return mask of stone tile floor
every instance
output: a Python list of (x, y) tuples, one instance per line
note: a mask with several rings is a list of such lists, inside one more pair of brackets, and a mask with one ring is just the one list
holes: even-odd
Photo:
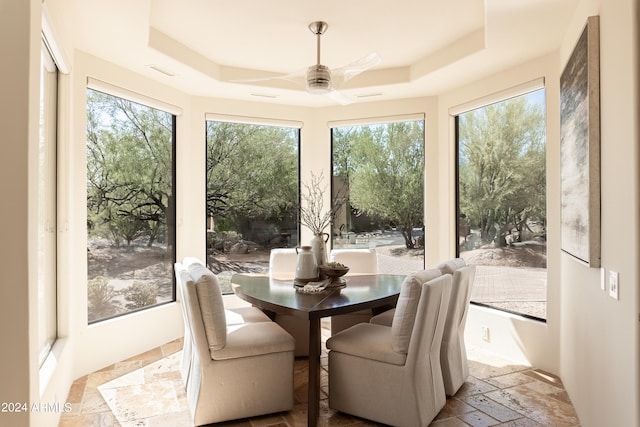
[[(58, 427), (110, 427), (114, 426), (179, 427), (193, 425), (179, 371), (182, 341), (177, 340), (80, 378), (72, 386), (67, 401), (72, 404), (72, 411), (62, 416)], [(470, 377), (455, 396), (447, 399), (447, 404), (432, 423), (432, 427), (498, 426), (511, 427), (555, 426), (580, 426), (579, 420), (559, 378), (534, 368), (515, 364), (498, 356), (492, 355), (477, 349), (469, 349)], [(294, 369), (295, 407), (290, 412), (218, 424), (231, 427), (300, 427), (306, 425), (307, 360), (303, 358), (296, 360)], [(333, 411), (327, 407), (327, 353), (323, 347), (322, 396), (320, 426), (378, 426), (379, 424)], [(325, 323), (323, 330), (323, 341), (329, 336), (329, 330)]]

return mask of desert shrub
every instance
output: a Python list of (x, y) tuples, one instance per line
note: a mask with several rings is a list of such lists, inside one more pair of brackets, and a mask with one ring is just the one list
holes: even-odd
[(103, 276), (99, 276), (88, 281), (89, 322), (90, 321), (97, 318), (101, 318), (115, 313), (116, 307), (112, 300), (118, 293), (113, 286), (109, 284), (109, 279)]
[(124, 296), (125, 300), (130, 302), (125, 306), (129, 309), (136, 309), (156, 304), (157, 301), (158, 287), (150, 282), (134, 282), (132, 285), (122, 290), (122, 295)]

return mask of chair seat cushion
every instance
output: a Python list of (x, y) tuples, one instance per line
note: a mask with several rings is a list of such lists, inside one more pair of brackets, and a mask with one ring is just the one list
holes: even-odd
[(275, 353), (293, 351), (295, 347), (295, 342), (292, 336), (290, 335), (274, 322), (258, 322), (232, 326), (228, 326), (226, 345), (224, 348), (215, 350), (210, 349), (210, 355), (213, 360), (224, 360)]
[(349, 354), (355, 356), (396, 365), (404, 365), (407, 357), (406, 353), (398, 353), (393, 350), (391, 342), (391, 328), (386, 326), (377, 325), (368, 323), (360, 323), (340, 332), (328, 339), (326, 345), (332, 351)]

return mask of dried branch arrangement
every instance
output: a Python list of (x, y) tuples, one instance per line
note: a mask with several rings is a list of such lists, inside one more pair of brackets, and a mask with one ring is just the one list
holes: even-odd
[(301, 224), (309, 228), (314, 234), (323, 233), (325, 229), (333, 223), (339, 210), (346, 201), (346, 198), (339, 194), (334, 200), (332, 205), (326, 210), (324, 204), (324, 195), (327, 190), (328, 185), (321, 186), (324, 179), (322, 171), (318, 177), (312, 173), (310, 182), (302, 184), (304, 190), (301, 195), (300, 218)]

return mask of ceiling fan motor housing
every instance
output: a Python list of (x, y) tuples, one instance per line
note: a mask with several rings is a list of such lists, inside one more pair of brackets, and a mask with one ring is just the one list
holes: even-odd
[(332, 88), (331, 79), (331, 74), (330, 69), (326, 66), (319, 64), (308, 67), (307, 76), (307, 88), (310, 93), (318, 94), (322, 94), (330, 92)]

